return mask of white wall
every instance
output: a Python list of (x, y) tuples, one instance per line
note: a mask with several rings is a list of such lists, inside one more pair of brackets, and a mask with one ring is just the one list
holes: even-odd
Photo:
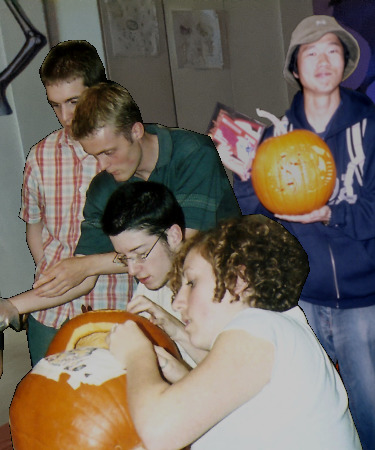
[[(2, 296), (8, 297), (31, 288), (34, 277), (34, 265), (25, 238), (25, 224), (18, 217), (20, 207), (22, 179), (25, 159), (30, 147), (59, 126), (57, 121), (45, 98), (45, 92), (39, 77), (38, 70), (49, 48), (47, 44), (25, 69), (11, 82), (6, 91), (6, 95), (13, 111), (12, 115), (0, 116), (0, 268), (0, 292)], [(25, 332), (17, 333), (10, 329), (5, 332), (4, 374), (0, 382), (0, 425), (7, 421), (9, 407), (17, 382), (31, 369)], [(25, 37), (10, 11), (4, 2), (0, 2), (0, 73), (12, 61), (25, 42)], [(41, 0), (19, 0), (19, 3), (35, 27), (45, 35), (46, 30)]]
[[(146, 122), (152, 117), (152, 121), (170, 125), (166, 111), (174, 97), (177, 126), (203, 133), (205, 132), (217, 101), (223, 103), (256, 118), (256, 108), (264, 109), (280, 116), (289, 105), (292, 93), (288, 87), (282, 75), (283, 62), (291, 32), (300, 19), (312, 13), (311, 0), (157, 0), (158, 11), (163, 6), (164, 17), (158, 17), (161, 40), (167, 39), (169, 55), (164, 53), (165, 47), (161, 46), (160, 55), (148, 58), (142, 57), (114, 57), (109, 36), (113, 30), (104, 29), (105, 40), (109, 72), (114, 74), (114, 79), (129, 89), (134, 96), (136, 103), (138, 98), (142, 114)], [(187, 67), (179, 67), (176, 48), (173, 13), (177, 10), (213, 10), (218, 12), (221, 28), (221, 37), (224, 64), (222, 68), (199, 69)], [(169, 85), (173, 91), (171, 100)], [(165, 65), (161, 70), (159, 62)], [(170, 74), (168, 65), (168, 55), (170, 66)], [(106, 10), (103, 6), (103, 17)]]
[(50, 41), (52, 46), (62, 41), (71, 40), (85, 40), (92, 44), (97, 50), (100, 57), (105, 65), (105, 58), (102, 40), (97, 0), (43, 0), (47, 19)]
[[(0, 198), (0, 291), (3, 296), (7, 297), (23, 291), (30, 288), (33, 280), (34, 266), (25, 239), (25, 223), (18, 218), (20, 206), (22, 180), (25, 158), (31, 146), (38, 142), (50, 132), (60, 126), (46, 100), (44, 88), (40, 80), (38, 70), (49, 48), (47, 44), (36, 56), (32, 61), (12, 82), (6, 91), (7, 97), (13, 110), (13, 114), (6, 116), (0, 116), (0, 187), (2, 194)], [(0, 64), (3, 69), (11, 62), (25, 42), (25, 38), (20, 28), (4, 2), (0, 2)], [(23, 0), (19, 2), (35, 27), (45, 35), (46, 30), (42, 5), (40, 0)]]

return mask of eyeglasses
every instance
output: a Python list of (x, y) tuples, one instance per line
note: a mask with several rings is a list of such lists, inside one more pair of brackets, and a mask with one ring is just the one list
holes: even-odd
[(127, 266), (129, 262), (131, 262), (135, 264), (143, 263), (149, 256), (154, 248), (161, 238), (166, 230), (163, 230), (163, 231), (147, 253), (139, 254), (136, 255), (131, 257), (128, 257), (121, 253), (116, 253), (116, 255), (114, 259), (113, 258), (113, 263), (120, 265), (124, 265)]

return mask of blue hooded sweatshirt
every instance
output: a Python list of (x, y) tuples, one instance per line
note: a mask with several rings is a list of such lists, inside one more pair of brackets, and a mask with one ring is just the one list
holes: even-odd
[[(337, 173), (335, 189), (328, 203), (332, 212), (328, 227), (320, 222), (310, 224), (294, 223), (276, 219), (271, 212), (261, 205), (254, 192), (251, 181), (242, 182), (238, 176), (234, 175), (234, 190), (243, 214), (263, 214), (278, 221), (300, 241), (309, 258), (310, 271), (300, 298), (310, 303), (338, 308), (364, 307), (375, 304), (375, 105), (366, 95), (340, 87), (341, 103), (328, 125), (323, 137), (332, 152), (335, 161)], [(288, 129), (305, 129), (313, 131), (306, 118), (303, 102), (303, 95), (301, 91), (294, 97), (291, 107), (282, 118)], [(273, 126), (265, 132), (264, 140), (273, 135)]]

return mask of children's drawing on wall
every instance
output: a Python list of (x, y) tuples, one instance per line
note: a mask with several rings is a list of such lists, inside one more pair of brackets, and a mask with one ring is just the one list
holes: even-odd
[(159, 53), (159, 32), (155, 0), (107, 0), (102, 2), (102, 6), (108, 17), (109, 27), (111, 37), (112, 49), (114, 55), (131, 57), (138, 56), (157, 56)]
[(12, 110), (6, 97), (6, 90), (11, 81), (20, 74), (40, 50), (47, 42), (47, 38), (34, 27), (19, 4), (17, 0), (4, 0), (10, 10), (16, 21), (22, 30), (26, 39), (25, 43), (12, 61), (0, 74), (0, 115), (7, 115), (12, 114)]
[(213, 69), (223, 69), (223, 59), (220, 30), (219, 20), (217, 12), (213, 10), (196, 10), (192, 11), (172, 11), (174, 36), (176, 48), (178, 68)]
[(333, 16), (343, 27), (353, 34), (359, 43), (361, 54), (359, 65), (353, 74), (346, 80), (342, 84), (347, 87), (354, 89), (367, 94), (375, 102), (375, 33), (374, 29), (375, 17), (375, 2), (367, 0), (313, 0), (314, 14), (321, 14)]

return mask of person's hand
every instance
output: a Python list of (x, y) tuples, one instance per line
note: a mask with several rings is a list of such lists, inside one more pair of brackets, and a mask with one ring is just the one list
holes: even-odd
[(293, 222), (297, 222), (305, 224), (317, 222), (324, 222), (322, 223), (328, 222), (331, 216), (331, 211), (328, 205), (325, 205), (319, 209), (315, 210), (310, 213), (302, 215), (285, 215), (275, 214), (276, 217), (287, 221)]
[(135, 322), (131, 320), (127, 320), (124, 324), (115, 324), (107, 337), (107, 342), (109, 346), (109, 350), (125, 369), (127, 368), (127, 359), (131, 354), (140, 355), (143, 348), (152, 348), (152, 344)]
[(36, 294), (42, 297), (54, 297), (62, 295), (85, 280), (87, 276), (83, 262), (82, 257), (76, 256), (67, 258), (60, 261), (45, 271), (37, 281), (33, 285)]
[(174, 383), (178, 381), (188, 374), (189, 372), (187, 365), (181, 362), (175, 358), (162, 347), (154, 346), (160, 368), (166, 380), (170, 382), (170, 383)]
[(2, 331), (11, 325), (16, 331), (20, 331), (21, 327), (20, 316), (18, 309), (8, 300), (4, 299), (0, 299), (0, 331)]
[(137, 295), (128, 303), (127, 307), (127, 311), (131, 313), (136, 314), (146, 312), (150, 314), (149, 320), (156, 325), (163, 329), (171, 338), (171, 339), (176, 340), (178, 335), (184, 328), (184, 324), (175, 317), (168, 312), (163, 308), (150, 300), (146, 297), (142, 295)]

